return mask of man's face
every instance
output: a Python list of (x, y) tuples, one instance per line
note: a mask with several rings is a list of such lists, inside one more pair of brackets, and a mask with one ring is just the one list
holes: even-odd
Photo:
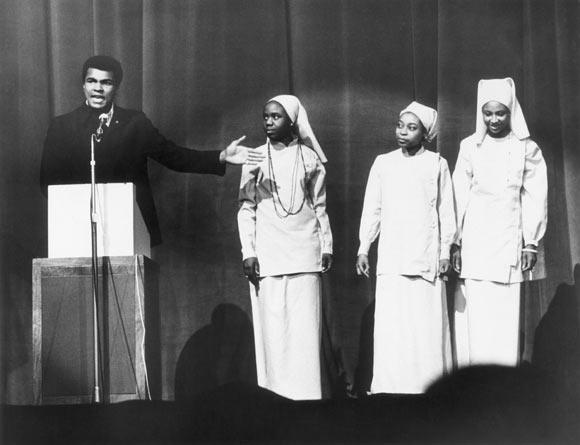
[(113, 74), (111, 71), (104, 71), (94, 68), (88, 68), (83, 85), (83, 89), (88, 105), (92, 108), (99, 109), (106, 108), (114, 99), (116, 91)]

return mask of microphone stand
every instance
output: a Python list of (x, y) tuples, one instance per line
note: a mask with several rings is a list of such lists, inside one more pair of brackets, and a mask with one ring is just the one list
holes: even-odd
[(96, 143), (100, 142), (100, 134), (96, 133), (91, 135), (91, 161), (90, 159), (91, 175), (90, 206), (91, 220), (91, 247), (92, 261), (91, 265), (92, 277), (93, 317), (93, 336), (94, 358), (94, 382), (93, 399), (94, 403), (101, 403), (100, 376), (100, 345), (98, 307), (98, 268), (97, 245), (97, 224), (96, 201), (95, 164), (94, 152)]

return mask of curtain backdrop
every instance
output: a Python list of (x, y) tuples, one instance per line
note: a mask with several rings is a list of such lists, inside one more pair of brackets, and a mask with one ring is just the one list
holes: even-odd
[[(32, 360), (31, 259), (47, 256), (46, 200), (39, 191), (38, 176), (43, 141), (50, 119), (73, 109), (82, 102), (81, 65), (92, 54), (109, 54), (122, 61), (125, 76), (116, 101), (123, 107), (142, 109), (165, 136), (180, 144), (202, 150), (222, 148), (233, 139), (245, 134), (249, 145), (262, 144), (261, 113), (264, 102), (276, 94), (289, 92), (301, 97), (317, 135), (328, 156), (328, 210), (336, 244), (334, 268), (324, 277), (324, 303), (329, 349), (327, 362), (349, 382), (363, 388), (368, 382), (374, 281), (357, 279), (354, 269), (360, 215), (368, 171), (377, 154), (396, 148), (393, 135), (398, 111), (415, 99), (439, 109), (441, 128), (436, 147), (454, 167), (460, 140), (474, 131), (477, 80), (492, 77), (513, 76), (532, 136), (544, 151), (549, 175), (549, 227), (545, 239), (547, 279), (525, 287), (523, 359), (532, 359), (535, 332), (549, 310), (558, 286), (571, 281), (573, 266), (580, 262), (580, 150), (576, 147), (580, 138), (580, 1), (488, 0), (208, 0), (3, 0), (0, 4), (0, 166), (0, 403), (31, 403)], [(163, 399), (174, 399), (184, 387), (194, 391), (235, 380), (255, 381), (251, 342), (249, 290), (242, 274), (236, 220), (239, 167), (229, 167), (224, 178), (175, 173), (151, 161), (150, 175), (165, 242), (152, 253), (160, 268), (160, 299)]]

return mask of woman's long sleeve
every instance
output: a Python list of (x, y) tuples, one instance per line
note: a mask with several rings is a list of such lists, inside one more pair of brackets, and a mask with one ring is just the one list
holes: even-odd
[(453, 187), (451, 177), (447, 163), (445, 159), (440, 158), (439, 186), (438, 207), (440, 238), (440, 259), (449, 259), (450, 255), (450, 249), (451, 245), (455, 240), (457, 228), (454, 205)]
[(367, 255), (371, 245), (377, 237), (380, 231), (381, 207), (381, 187), (377, 161), (375, 161), (370, 171), (365, 193), (363, 207), (360, 224), (359, 233), (360, 246), (358, 251), (358, 255), (363, 254)]
[(333, 252), (333, 239), (328, 215), (326, 211), (326, 173), (324, 165), (317, 159), (315, 169), (310, 177), (309, 186), (309, 192), (313, 207), (320, 227), (321, 245), (321, 252), (332, 254)]
[(547, 222), (547, 171), (545, 162), (540, 149), (531, 139), (526, 145), (525, 161), (521, 194), (522, 218), (524, 245), (531, 244), (537, 246), (545, 233)]
[(462, 141), (454, 172), (452, 178), (455, 203), (455, 209), (457, 225), (454, 243), (461, 244), (463, 228), (463, 223), (468, 202), (471, 188), (473, 172), (467, 144)]
[(255, 170), (245, 164), (242, 168), (239, 195), (239, 210), (237, 215), (239, 236), (241, 244), (243, 259), (257, 256), (255, 248), (256, 234), (256, 183)]

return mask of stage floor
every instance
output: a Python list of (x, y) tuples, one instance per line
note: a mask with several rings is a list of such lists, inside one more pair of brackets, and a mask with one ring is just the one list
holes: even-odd
[(2, 406), (2, 444), (57, 443), (128, 443), (151, 444), (234, 442), (321, 443), (461, 442), (546, 443), (580, 443), (580, 399), (574, 395), (556, 390), (537, 374), (514, 369), (496, 368), (472, 369), (437, 382), (425, 395), (375, 395), (367, 397), (317, 401), (290, 401), (265, 390), (242, 384), (230, 383), (185, 402), (161, 401), (131, 401), (114, 404), (46, 406)]

